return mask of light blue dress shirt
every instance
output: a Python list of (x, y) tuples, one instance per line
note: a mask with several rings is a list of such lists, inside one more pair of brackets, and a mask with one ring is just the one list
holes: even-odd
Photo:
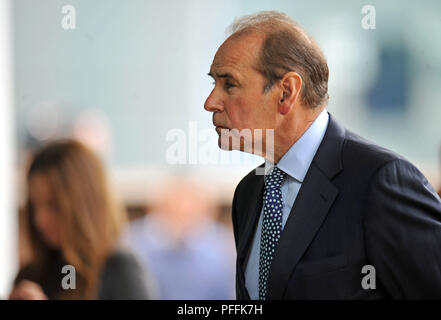
[[(329, 119), (330, 118), (325, 108), (298, 141), (293, 144), (276, 165), (288, 175), (281, 187), (283, 204), (282, 229), (284, 227), (296, 198), (307, 172), (326, 131)], [(246, 287), (252, 300), (257, 300), (259, 296), (258, 278), (259, 272), (259, 261), (260, 249), (261, 229), (263, 217), (263, 206), (254, 238), (245, 273)], [(271, 165), (267, 163), (267, 171), (271, 169)]]

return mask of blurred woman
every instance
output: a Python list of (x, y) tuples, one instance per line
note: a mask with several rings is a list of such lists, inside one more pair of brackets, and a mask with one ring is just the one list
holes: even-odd
[[(152, 297), (151, 289), (142, 269), (133, 255), (119, 246), (120, 235), (127, 219), (125, 211), (111, 194), (104, 169), (96, 155), (78, 142), (69, 140), (50, 144), (36, 153), (27, 175), (28, 197), (26, 205), (26, 215), (33, 257), (30, 263), (19, 271), (14, 283), (14, 287), (10, 295), (10, 299), (147, 299)], [(64, 277), (72, 275), (62, 268), (67, 265), (74, 266), (75, 275), (69, 279), (76, 283), (67, 288), (63, 288), (62, 283)]]

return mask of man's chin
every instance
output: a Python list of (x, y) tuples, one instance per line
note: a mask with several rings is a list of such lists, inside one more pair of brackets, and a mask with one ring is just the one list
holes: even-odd
[(224, 141), (219, 135), (218, 141), (218, 145), (221, 150), (228, 151), (232, 151), (232, 143), (228, 142), (230, 141)]
[(253, 154), (253, 150), (251, 146), (248, 146), (248, 148), (246, 148), (243, 142), (236, 141), (232, 141), (232, 139), (227, 140), (223, 140), (220, 136), (218, 140), (218, 145), (221, 150), (228, 151), (232, 151), (234, 150)]

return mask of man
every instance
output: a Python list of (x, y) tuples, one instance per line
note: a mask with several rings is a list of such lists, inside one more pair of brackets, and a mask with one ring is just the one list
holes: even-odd
[[(324, 299), (441, 298), (441, 200), (422, 174), (410, 163), (398, 155), (371, 143), (344, 128), (326, 111), (328, 70), (325, 58), (313, 40), (286, 15), (275, 12), (265, 12), (241, 18), (232, 27), (232, 34), (216, 52), (209, 75), (215, 79), (215, 86), (205, 103), (205, 109), (213, 113), (213, 122), (219, 135), (219, 146), (224, 149), (236, 149), (261, 155), (266, 159), (265, 175), (259, 174), (259, 167), (249, 173), (237, 186), (233, 200), (232, 215), (237, 254), (236, 277), (236, 293), (238, 299)], [(240, 132), (247, 130), (252, 140), (251, 146)]]

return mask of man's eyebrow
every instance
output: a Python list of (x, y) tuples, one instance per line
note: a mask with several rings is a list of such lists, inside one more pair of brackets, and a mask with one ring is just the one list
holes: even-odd
[(213, 75), (213, 73), (211, 72), (209, 72), (208, 75), (213, 78), (224, 78), (235, 79), (231, 74), (227, 72), (228, 73), (222, 73)]

